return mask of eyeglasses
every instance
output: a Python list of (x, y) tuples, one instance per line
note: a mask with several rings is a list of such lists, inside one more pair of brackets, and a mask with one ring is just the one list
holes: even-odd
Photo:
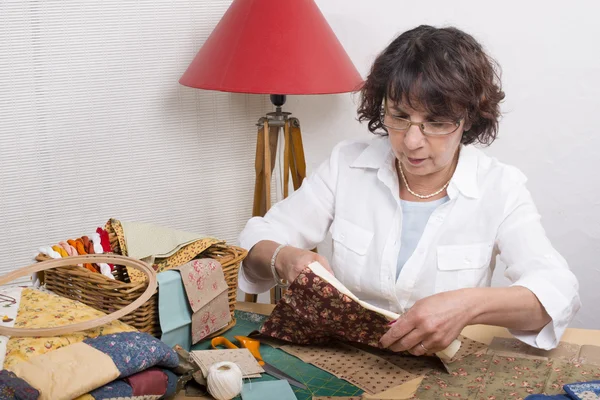
[(384, 105), (382, 105), (380, 115), (381, 124), (386, 128), (390, 130), (401, 131), (406, 131), (413, 125), (417, 125), (422, 133), (427, 136), (441, 136), (448, 135), (454, 132), (459, 128), (461, 123), (464, 118), (454, 122), (413, 122), (408, 119), (391, 115), (387, 113)]

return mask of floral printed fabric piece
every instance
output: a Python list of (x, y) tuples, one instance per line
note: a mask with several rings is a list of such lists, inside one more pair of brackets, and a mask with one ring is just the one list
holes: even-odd
[[(105, 314), (82, 303), (49, 293), (34, 289), (27, 288), (22, 290), (18, 313), (13, 327), (20, 328), (41, 328), (62, 326), (95, 319), (104, 316)], [(11, 337), (8, 343), (3, 368), (8, 369), (20, 362), (26, 361), (35, 356), (43, 354), (74, 343), (80, 342), (87, 338), (93, 338), (98, 336), (122, 332), (135, 332), (135, 329), (120, 321), (114, 321), (105, 325), (81, 332), (52, 337)]]
[(17, 376), (12, 372), (5, 370), (0, 370), (0, 398), (7, 400), (37, 400), (39, 396), (39, 391), (32, 387), (25, 381)]
[(204, 259), (194, 260), (182, 266), (175, 268), (180, 271), (184, 284), (190, 305), (193, 311), (196, 312), (206, 305), (220, 294), (229, 288), (225, 280), (221, 264), (217, 260), (210, 259)]
[(160, 341), (149, 334), (136, 332), (127, 332), (116, 334), (103, 336), (92, 339), (85, 339), (85, 343), (106, 354), (111, 358), (120, 372), (120, 377), (123, 378), (144, 370), (153, 366), (161, 366), (169, 368), (174, 368), (178, 366), (178, 357), (175, 351)]
[(200, 310), (192, 315), (192, 343), (194, 344), (200, 341), (212, 333), (215, 332), (224, 327), (231, 321), (231, 316), (229, 308), (227, 290), (219, 295)]
[(220, 263), (212, 259), (201, 259), (194, 260), (182, 266), (175, 268), (180, 271), (185, 288), (188, 300), (193, 312), (192, 319), (192, 343), (195, 344), (210, 334), (226, 326), (231, 320), (231, 315), (229, 310), (228, 295), (228, 286), (225, 280), (223, 271)]
[(458, 398), (505, 399), (523, 399), (532, 394), (545, 394), (554, 395), (563, 394), (562, 386), (568, 382), (592, 380), (600, 378), (600, 367), (591, 365), (585, 365), (558, 360), (550, 360), (510, 357), (487, 354), (478, 354), (463, 358), (460, 362), (460, 367), (448, 374), (441, 371), (432, 371), (423, 380), (414, 398), (421, 399)]
[(580, 361), (580, 355), (584, 350), (588, 356), (590, 362), (594, 360), (600, 361), (600, 357), (594, 354), (593, 351), (600, 348), (596, 346), (581, 346), (576, 344), (564, 342), (560, 342), (556, 348), (551, 350), (544, 350), (530, 346), (514, 338), (505, 338), (495, 337), (490, 344), (488, 350), (488, 354), (495, 354), (501, 356), (540, 359), (560, 359), (572, 362)]
[(337, 340), (360, 343), (375, 347), (379, 347), (379, 340), (387, 330), (389, 321), (386, 317), (376, 312), (365, 308), (345, 294), (341, 293), (332, 285), (317, 275), (307, 267), (297, 278), (288, 289), (260, 330), (262, 334), (292, 343), (303, 344), (322, 344), (333, 340)]

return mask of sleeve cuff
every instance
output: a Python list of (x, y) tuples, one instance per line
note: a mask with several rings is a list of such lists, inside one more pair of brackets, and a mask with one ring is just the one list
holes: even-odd
[(238, 288), (243, 292), (249, 294), (258, 294), (263, 293), (268, 291), (276, 285), (275, 279), (269, 280), (251, 281), (246, 275), (243, 268), (243, 263), (240, 267), (238, 275)]
[(563, 293), (556, 289), (548, 282), (538, 277), (528, 276), (524, 276), (510, 286), (521, 286), (527, 288), (536, 296), (551, 318), (550, 322), (537, 332), (510, 330), (510, 333), (518, 339), (532, 346), (546, 350), (551, 350), (557, 346), (573, 315), (579, 307), (572, 305), (578, 303), (577, 295), (573, 300), (566, 299)]

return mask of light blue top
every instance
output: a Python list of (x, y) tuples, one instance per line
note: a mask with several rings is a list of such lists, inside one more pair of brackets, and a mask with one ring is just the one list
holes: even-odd
[(401, 236), (401, 244), (398, 257), (396, 279), (398, 278), (401, 270), (414, 251), (423, 233), (430, 216), (437, 207), (449, 200), (447, 196), (438, 200), (427, 202), (414, 202), (401, 200), (402, 214), (403, 214)]

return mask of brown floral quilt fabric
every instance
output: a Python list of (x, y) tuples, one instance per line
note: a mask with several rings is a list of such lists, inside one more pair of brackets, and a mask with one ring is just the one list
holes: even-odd
[(333, 340), (360, 343), (379, 348), (379, 340), (387, 330), (389, 321), (385, 316), (363, 307), (358, 303), (338, 290), (332, 285), (314, 273), (310, 268), (306, 268), (297, 278), (283, 295), (270, 316), (261, 327), (261, 334), (296, 344), (322, 344)]

